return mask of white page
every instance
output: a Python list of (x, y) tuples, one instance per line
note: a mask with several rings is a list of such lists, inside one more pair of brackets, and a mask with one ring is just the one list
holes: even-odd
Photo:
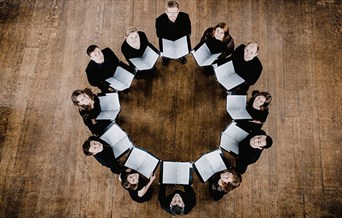
[(226, 134), (222, 134), (221, 136), (220, 143), (220, 147), (229, 152), (231, 151), (232, 152), (236, 154), (239, 154), (239, 142), (238, 142), (227, 135)]
[(133, 145), (131, 141), (129, 140), (128, 136), (127, 136), (123, 138), (113, 146), (112, 147), (112, 148), (115, 158), (117, 158), (129, 149), (133, 147)]
[(142, 57), (129, 59), (135, 66), (136, 67), (140, 70), (145, 70), (150, 69), (153, 67), (157, 60), (159, 56), (159, 54), (157, 53), (152, 49), (148, 46), (147, 46)]
[(206, 181), (215, 173), (210, 165), (208, 161), (205, 157), (206, 156), (203, 156), (200, 158), (194, 163), (197, 169), (197, 170), (202, 178), (204, 182)]
[(244, 130), (237, 126), (235, 122), (232, 122), (224, 132), (224, 134), (228, 135), (231, 138), (238, 142), (240, 142), (245, 138), (248, 136), (248, 132), (244, 131)]
[(115, 120), (115, 119), (119, 112), (119, 110), (111, 110), (109, 111), (101, 111), (99, 115), (96, 118), (96, 120)]
[(155, 168), (159, 162), (159, 160), (145, 151), (142, 150), (137, 148), (133, 148), (133, 149), (127, 160), (125, 164), (126, 167), (133, 169), (137, 171), (141, 174), (145, 176), (146, 178), (150, 178)]
[(235, 73), (234, 67), (232, 61), (230, 61), (220, 66), (214, 68), (214, 69), (217, 79), (221, 85), (222, 84), (227, 90), (230, 90), (234, 88), (244, 82), (245, 80)]
[(116, 124), (114, 124), (99, 138), (101, 139), (108, 143), (109, 145), (113, 146), (118, 143), (121, 139), (127, 136), (125, 132)]
[(189, 183), (190, 173), (190, 169), (191, 163), (189, 162), (178, 162), (164, 161), (163, 164), (163, 175), (162, 183), (165, 184), (181, 184), (188, 185)]
[(183, 36), (175, 41), (168, 40), (166, 39), (162, 39), (163, 55), (166, 57), (174, 59), (177, 59), (186, 55), (189, 53), (188, 47), (187, 36)]
[(251, 117), (246, 109), (246, 105), (247, 97), (246, 95), (227, 95), (227, 101), (226, 108), (227, 106), (227, 111), (232, 118), (235, 119), (252, 119), (252, 117)]
[(220, 155), (220, 153), (217, 149), (217, 151), (211, 152), (205, 155), (206, 158), (210, 164), (212, 168), (215, 173), (221, 171), (222, 171), (226, 169), (226, 166)]

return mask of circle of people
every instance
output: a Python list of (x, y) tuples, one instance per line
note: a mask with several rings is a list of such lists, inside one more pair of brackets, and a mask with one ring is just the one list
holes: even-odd
[[(134, 201), (141, 203), (151, 199), (153, 191), (151, 186), (156, 177), (154, 172), (160, 163), (159, 188), (158, 199), (162, 208), (173, 215), (180, 215), (189, 213), (196, 204), (196, 196), (192, 186), (192, 174), (194, 169), (202, 183), (209, 182), (209, 192), (214, 201), (219, 200), (230, 191), (239, 186), (242, 180), (241, 175), (247, 170), (247, 166), (257, 161), (263, 150), (272, 146), (272, 138), (261, 129), (268, 115), (269, 105), (272, 99), (271, 95), (267, 92), (253, 91), (251, 97), (247, 102), (247, 92), (250, 86), (255, 84), (260, 76), (263, 67), (257, 56), (259, 49), (257, 43), (251, 42), (246, 45), (242, 44), (235, 49), (234, 41), (230, 34), (228, 25), (222, 22), (205, 30), (200, 42), (193, 50), (190, 46), (191, 24), (188, 14), (179, 10), (179, 3), (175, 1), (168, 1), (165, 7), (165, 12), (156, 19), (156, 33), (159, 40), (159, 51), (148, 41), (146, 34), (134, 27), (129, 27), (126, 31), (126, 38), (122, 45), (121, 50), (129, 65), (122, 63), (110, 48), (101, 49), (96, 45), (90, 45), (87, 50), (90, 61), (85, 71), (90, 85), (97, 87), (102, 91), (98, 94), (93, 93), (91, 89), (75, 90), (71, 97), (73, 104), (78, 107), (79, 112), (92, 134), (83, 144), (83, 151), (85, 155), (92, 156), (104, 166), (109, 168), (113, 173), (118, 174), (123, 188), (127, 190)], [(218, 82), (227, 90), (227, 111), (232, 118), (231, 122), (221, 134), (219, 148), (202, 155), (196, 162), (177, 162), (160, 160), (155, 156), (141, 148), (134, 146), (126, 133), (114, 122), (120, 111), (119, 92), (128, 90), (133, 79), (144, 79), (154, 75), (156, 70), (155, 65), (158, 58), (162, 56), (162, 65), (167, 66), (170, 61), (180, 61), (182, 65), (187, 63), (186, 56), (191, 53), (199, 66), (204, 68), (205, 73), (214, 74)], [(225, 151), (234, 156), (234, 163), (229, 163), (225, 157)], [(125, 153), (127, 157), (124, 164), (120, 164), (119, 160)]]

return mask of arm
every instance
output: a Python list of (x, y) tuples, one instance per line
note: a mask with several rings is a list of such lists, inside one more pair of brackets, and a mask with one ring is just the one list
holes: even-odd
[(151, 184), (152, 184), (156, 177), (155, 174), (153, 174), (150, 179), (149, 181), (142, 189), (138, 191), (138, 196), (140, 197), (144, 196), (147, 191), (149, 188)]
[(190, 36), (191, 34), (191, 22), (188, 14), (186, 14), (185, 25), (186, 34)]
[(170, 202), (168, 202), (166, 195), (166, 185), (160, 184), (159, 187), (158, 199), (162, 208), (163, 209), (167, 211), (168, 213), (169, 211), (169, 206)]
[(193, 189), (190, 185), (183, 185), (185, 192), (186, 199), (183, 200), (185, 200), (184, 203), (185, 203), (184, 214), (186, 214), (190, 212), (192, 208), (196, 205), (196, 197), (195, 193)]

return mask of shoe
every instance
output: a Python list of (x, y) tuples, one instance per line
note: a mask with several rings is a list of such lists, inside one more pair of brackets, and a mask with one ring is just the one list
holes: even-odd
[(183, 57), (179, 58), (179, 59), (181, 63), (182, 64), (186, 64), (187, 62), (186, 58), (184, 57)]
[(162, 60), (162, 65), (167, 66), (169, 62), (170, 59), (163, 57)]

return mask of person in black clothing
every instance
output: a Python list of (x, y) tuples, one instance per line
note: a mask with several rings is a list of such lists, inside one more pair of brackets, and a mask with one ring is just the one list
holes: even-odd
[[(222, 53), (217, 60), (213, 62), (213, 64), (217, 63), (220, 59), (223, 59), (229, 56), (233, 53), (234, 49), (234, 41), (230, 34), (229, 33), (229, 27), (226, 23), (222, 22), (221, 22), (214, 27), (212, 27), (208, 28), (204, 33), (201, 39), (201, 42), (205, 42), (211, 52), (211, 53), (215, 54), (218, 53)], [(211, 66), (205, 66), (204, 68), (206, 73), (211, 74), (215, 73), (214, 72), (213, 67)]]
[(183, 185), (184, 191), (178, 190), (176, 190), (172, 193), (166, 196), (166, 185), (161, 184), (159, 188), (159, 190), (158, 199), (162, 208), (163, 209), (169, 213), (173, 215), (177, 215), (188, 214), (191, 210), (196, 204), (196, 197), (195, 193), (193, 189), (190, 185)]
[(252, 119), (251, 121), (246, 121), (242, 120), (237, 122), (240, 127), (249, 132), (250, 132), (261, 129), (263, 125), (266, 120), (269, 113), (269, 105), (272, 100), (272, 99), (271, 95), (267, 92), (261, 92), (257, 90), (252, 91), (252, 96), (248, 102), (246, 108), (249, 114), (251, 115)]
[(243, 140), (239, 143), (239, 154), (236, 161), (236, 169), (237, 173), (242, 174), (247, 170), (248, 165), (255, 163), (259, 158), (263, 150), (271, 147), (273, 143), (272, 138), (266, 134), (263, 130), (258, 130), (251, 133)]
[(103, 93), (111, 92), (115, 91), (109, 86), (108, 86), (105, 80), (113, 76), (116, 69), (119, 64), (119, 59), (110, 48), (106, 48), (101, 51), (97, 45), (90, 45), (87, 49), (87, 53), (91, 60), (90, 61), (85, 71), (86, 71), (87, 77), (90, 85), (100, 88)]
[(137, 172), (129, 168), (127, 168), (121, 172), (120, 177), (121, 183), (124, 188), (128, 191), (132, 199), (133, 200), (139, 203), (142, 203), (147, 201), (151, 199), (152, 197), (153, 189), (151, 188), (150, 187), (153, 182), (156, 178), (154, 174), (153, 174), (149, 180), (147, 180)]
[(228, 193), (230, 191), (240, 186), (242, 180), (241, 175), (237, 174), (235, 170), (236, 169), (231, 168), (233, 169), (226, 170), (222, 172), (216, 174), (212, 176), (209, 180), (209, 191), (211, 195), (212, 198), (216, 201), (222, 199), (224, 195)]
[[(148, 45), (150, 44), (145, 33), (141, 31), (140, 31), (135, 27), (129, 27), (126, 31), (126, 38), (121, 47), (121, 51), (127, 61), (132, 68), (135, 68), (134, 64), (128, 59), (142, 57)], [(153, 74), (155, 71), (155, 67), (151, 68), (153, 69), (139, 71), (136, 69), (137, 73), (135, 75), (136, 78), (141, 78), (147, 74)]]
[(251, 42), (246, 45), (242, 44), (236, 48), (232, 55), (232, 60), (234, 68), (236, 73), (245, 80), (245, 82), (232, 90), (232, 94), (246, 94), (250, 86), (255, 84), (260, 76), (263, 68), (261, 63), (257, 56), (258, 55), (259, 47), (257, 43)]
[[(179, 6), (178, 2), (174, 1), (169, 1), (166, 5), (166, 9), (164, 14), (160, 15), (156, 20), (156, 32), (158, 39), (162, 38), (174, 41), (186, 35), (190, 36), (191, 32), (191, 23), (188, 14), (183, 12), (179, 12)], [(163, 57), (162, 60), (162, 64), (166, 66), (169, 62), (169, 58)], [(185, 56), (180, 58), (181, 63), (184, 64), (187, 62)]]
[(84, 143), (82, 147), (83, 147), (83, 151), (85, 155), (89, 156), (93, 156), (96, 160), (104, 166), (110, 168), (110, 169), (113, 173), (118, 174), (121, 172), (121, 167), (116, 159), (115, 160), (114, 154), (112, 149), (107, 143), (100, 139), (95, 136), (90, 136)]
[(111, 122), (110, 120), (102, 120), (96, 121), (96, 117), (100, 114), (101, 110), (100, 104), (98, 96), (93, 93), (90, 88), (87, 88), (83, 90), (76, 90), (72, 93), (71, 98), (72, 101), (74, 105), (78, 107), (79, 112), (82, 117), (85, 124), (88, 127), (92, 134), (97, 135), (101, 134), (104, 130)]

